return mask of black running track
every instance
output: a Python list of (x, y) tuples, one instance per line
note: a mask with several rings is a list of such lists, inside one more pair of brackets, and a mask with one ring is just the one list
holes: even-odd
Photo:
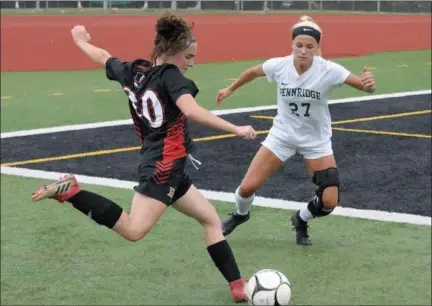
[[(340, 173), (341, 185), (341, 206), (357, 208), (401, 212), (426, 216), (431, 216), (431, 138), (424, 138), (335, 131), (333, 133), (333, 147)], [(1, 153), (2, 164), (11, 162), (135, 146), (139, 145), (133, 126), (111, 127), (2, 139)], [(190, 165), (187, 170), (193, 178), (196, 186), (201, 189), (233, 192), (241, 180), (250, 162), (266, 135), (259, 135), (255, 141), (249, 141), (233, 138), (198, 142), (198, 152), (194, 156), (204, 163), (198, 172)], [(138, 149), (134, 151), (23, 165), (18, 167), (66, 173), (68, 172), (133, 181), (137, 178)], [(431, 110), (431, 95), (425, 95), (329, 105), (333, 121), (426, 110)], [(306, 201), (313, 195), (315, 188), (300, 156), (296, 155), (287, 162), (285, 167), (268, 180), (257, 194), (261, 196), (298, 201)], [(431, 113), (426, 114), (345, 124), (334, 126), (344, 128), (431, 135)], [(265, 130), (270, 128), (272, 121), (267, 119), (254, 119), (251, 115), (275, 116), (275, 110), (251, 113), (231, 114), (223, 117), (237, 124), (252, 124), (256, 130)], [(220, 132), (192, 123), (191, 126), (193, 138), (222, 134)]]

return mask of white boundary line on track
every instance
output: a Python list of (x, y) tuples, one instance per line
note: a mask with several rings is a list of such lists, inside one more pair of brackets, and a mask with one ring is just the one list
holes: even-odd
[[(36, 129), (16, 131), (1, 133), (1, 139), (26, 136), (61, 132), (82, 130), (125, 125), (132, 125), (132, 119), (126, 119), (124, 120), (119, 120), (100, 122), (85, 124), (78, 124)], [(385, 99), (388, 98), (396, 98), (408, 96), (431, 94), (431, 89), (407, 92), (403, 92), (387, 94), (372, 95), (359, 97), (346, 98), (342, 99), (329, 100), (329, 104), (333, 104), (357, 102)], [(219, 115), (223, 115), (239, 113), (243, 113), (276, 109), (277, 105), (271, 105), (267, 106), (263, 106), (242, 108), (221, 110), (213, 110), (212, 113)]]
[[(375, 210), (363, 210), (341, 207), (337, 207), (332, 214), (333, 215), (374, 220), (388, 222), (402, 223), (431, 226), (431, 218), (423, 216), (399, 213), (395, 213)], [(80, 183), (95, 185), (133, 190), (132, 189), (136, 182), (107, 178), (75, 174)], [(63, 173), (12, 167), (1, 167), (1, 173), (16, 176), (42, 179), (57, 180)], [(255, 197), (254, 206), (283, 209), (286, 210), (296, 210), (302, 208), (307, 203), (277, 199), (259, 197)], [(234, 203), (234, 194), (232, 193), (204, 190), (200, 190), (207, 199)]]

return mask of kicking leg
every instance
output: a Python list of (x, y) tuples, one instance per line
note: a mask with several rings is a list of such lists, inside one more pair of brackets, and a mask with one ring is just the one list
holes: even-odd
[(63, 203), (66, 201), (72, 204), (73, 207), (89, 217), (97, 223), (113, 230), (126, 239), (130, 241), (137, 241), (143, 238), (160, 218), (166, 209), (166, 205), (159, 201), (138, 193), (135, 193), (132, 203), (132, 209), (129, 215), (118, 205), (112, 201), (102, 196), (86, 190), (81, 190), (76, 179), (73, 175), (66, 175), (57, 182), (38, 189), (35, 193), (32, 198), (35, 201), (51, 198)]
[(222, 233), (220, 219), (214, 206), (192, 185), (187, 185), (190, 186), (187, 190), (183, 189), (183, 195), (179, 194), (179, 199), (177, 199), (173, 205), (175, 209), (184, 214), (197, 220), (203, 226), (205, 242), (207, 246), (207, 250), (214, 263), (229, 284), (232, 296), (235, 302), (245, 301), (244, 287), (247, 281), (242, 278), (233, 253), (228, 243), (225, 239)]

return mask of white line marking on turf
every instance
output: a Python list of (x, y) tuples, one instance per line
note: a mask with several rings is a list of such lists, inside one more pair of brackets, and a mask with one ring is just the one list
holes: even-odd
[[(337, 207), (332, 214), (333, 215), (381, 221), (431, 226), (431, 218), (429, 217), (409, 214), (397, 213), (373, 210), (364, 210), (342, 207)], [(23, 168), (5, 167), (1, 166), (1, 173), (11, 175), (23, 177), (43, 179), (56, 180), (65, 173), (43, 171)], [(80, 183), (126, 189), (132, 189), (136, 184), (136, 182), (107, 178), (90, 176), (75, 174)], [(302, 208), (306, 203), (278, 199), (266, 198), (257, 196), (253, 205), (264, 207), (288, 210), (296, 210)], [(207, 199), (234, 203), (234, 194), (232, 193), (204, 190), (200, 190)]]
[[(18, 137), (52, 133), (90, 129), (126, 125), (132, 125), (132, 119), (126, 119), (124, 120), (118, 120), (83, 124), (69, 125), (46, 128), (35, 129), (1, 133), (1, 139), (14, 137)], [(347, 103), (368, 101), (389, 98), (396, 98), (408, 96), (431, 94), (431, 89), (426, 90), (395, 93), (388, 94), (372, 95), (360, 97), (347, 98), (341, 99), (329, 100), (329, 104)], [(242, 108), (221, 110), (213, 110), (212, 113), (219, 115), (254, 112), (256, 111), (273, 110), (277, 108), (276, 104), (275, 105), (262, 106)]]

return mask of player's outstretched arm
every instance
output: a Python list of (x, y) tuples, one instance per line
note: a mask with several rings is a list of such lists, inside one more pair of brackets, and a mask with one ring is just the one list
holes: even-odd
[(111, 56), (106, 50), (97, 47), (89, 43), (90, 39), (90, 35), (87, 31), (85, 27), (81, 25), (77, 25), (71, 30), (72, 36), (76, 45), (93, 61), (102, 66), (105, 66), (106, 62)]
[(254, 129), (250, 126), (237, 126), (228, 122), (225, 120), (215, 115), (199, 105), (196, 102), (192, 95), (188, 94), (183, 94), (178, 98), (176, 103), (182, 112), (187, 118), (198, 122), (204, 125), (217, 129), (223, 130), (236, 135), (245, 139), (255, 139), (256, 133)]
[(352, 87), (357, 89), (368, 93), (372, 93), (376, 91), (375, 81), (374, 77), (372, 73), (368, 71), (366, 66), (364, 66), (361, 73), (361, 76), (359, 77), (353, 74), (350, 74), (345, 81), (345, 84), (349, 85)]
[(221, 89), (218, 93), (216, 97), (216, 101), (219, 105), (223, 100), (224, 99), (230, 96), (235, 90), (259, 77), (264, 76), (265, 76), (262, 65), (261, 64), (247, 69), (239, 76), (239, 78), (228, 87)]

